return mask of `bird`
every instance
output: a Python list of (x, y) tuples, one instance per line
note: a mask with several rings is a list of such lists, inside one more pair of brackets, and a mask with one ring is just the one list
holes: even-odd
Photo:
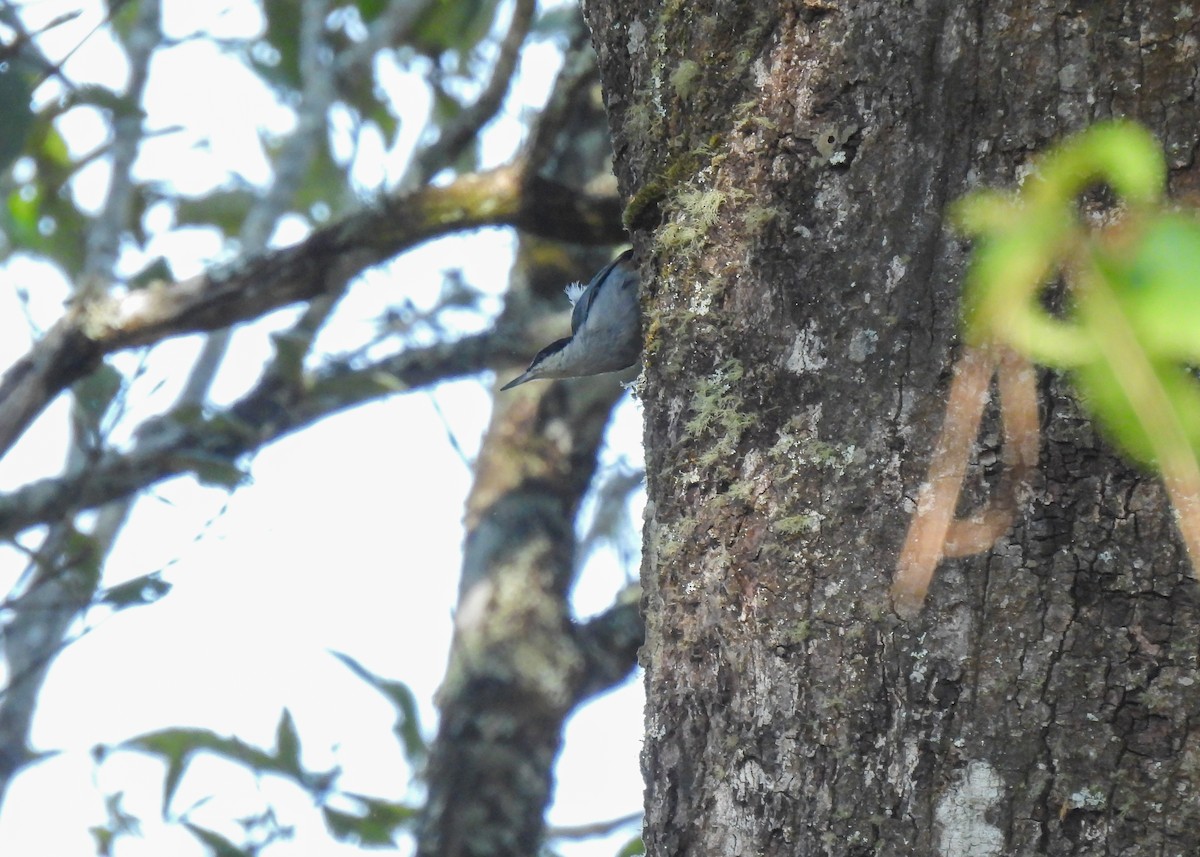
[(640, 274), (631, 249), (624, 252), (594, 275), (586, 287), (578, 283), (568, 285), (566, 292), (573, 305), (570, 336), (551, 343), (537, 353), (524, 373), (501, 387), (501, 392), (533, 380), (582, 377), (621, 370), (633, 365), (640, 357), (642, 343), (639, 298)]

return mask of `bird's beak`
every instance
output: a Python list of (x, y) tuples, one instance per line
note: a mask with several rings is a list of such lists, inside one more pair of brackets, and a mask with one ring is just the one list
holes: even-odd
[(505, 391), (524, 383), (534, 379), (530, 372), (526, 371), (500, 388), (500, 391)]

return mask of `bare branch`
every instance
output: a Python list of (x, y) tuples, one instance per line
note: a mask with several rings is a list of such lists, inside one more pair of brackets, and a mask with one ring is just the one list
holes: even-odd
[(614, 197), (592, 197), (538, 177), (526, 177), (520, 165), (510, 165), (490, 171), (463, 177), (446, 186), (424, 188), (396, 196), (315, 233), (298, 245), (261, 254), (227, 270), (214, 271), (174, 284), (160, 284), (122, 295), (103, 295), (76, 303), (33, 349), (0, 377), (0, 453), (6, 452), (34, 418), (65, 387), (92, 371), (105, 354), (177, 335), (226, 327), (290, 304), (337, 292), (363, 270), (434, 237), (483, 226), (510, 225), (547, 238), (611, 244), (624, 238), (619, 223), (619, 201)]
[(130, 495), (167, 478), (186, 473), (210, 473), (215, 468), (233, 472), (238, 458), (329, 416), (364, 403), (441, 380), (485, 371), (496, 359), (510, 359), (521, 338), (515, 333), (496, 330), (458, 340), (407, 351), (361, 369), (344, 363), (331, 364), (296, 389), (277, 383), (277, 376), (271, 375), (227, 410), (205, 418), (195, 409), (176, 411), (142, 426), (133, 452), (107, 452), (85, 471), (33, 482), (0, 500), (0, 534), (14, 534), (33, 524), (58, 520), (70, 512), (95, 507)]
[(455, 161), (478, 134), (480, 130), (499, 110), (510, 88), (522, 47), (530, 29), (536, 6), (535, 0), (517, 0), (508, 32), (503, 40), (489, 81), (480, 97), (452, 123), (445, 127), (435, 143), (422, 151), (417, 161), (418, 180), (424, 180)]
[[(27, 746), (35, 699), (44, 681), (49, 661), (61, 645), (70, 624), (91, 599), (101, 559), (96, 543), (80, 537), (72, 523), (60, 522), (50, 528), (43, 540), (32, 588), (20, 601), (4, 631), (4, 654), (11, 680), (9, 692), (0, 703), (0, 746), (23, 752)], [(82, 274), (75, 286), (77, 304), (83, 306), (97, 296), (106, 294), (119, 251), (122, 232), (129, 227), (134, 201), (133, 165), (143, 134), (143, 115), (140, 108), (148, 81), (151, 58), (161, 41), (161, 9), (159, 0), (147, 0), (139, 5), (132, 26), (123, 39), (131, 69), (126, 97), (137, 109), (114, 115), (110, 181), (103, 206), (87, 236)], [(19, 385), (11, 402), (5, 395), (9, 374), (0, 382), (1, 422), (7, 413), (20, 414), (23, 407), (30, 407), (26, 423), (46, 404), (43, 395), (54, 396), (70, 381), (51, 391), (42, 386), (47, 368), (61, 371), (70, 360), (72, 335), (55, 327), (42, 341), (67, 347), (65, 351), (46, 354), (52, 364), (18, 372), (18, 377), (27, 383)], [(67, 468), (74, 471), (87, 459), (89, 437), (74, 424)], [(25, 759), (5, 756), (0, 757), (0, 799)], [(36, 345), (30, 355), (40, 352)]]
[(639, 811), (618, 818), (578, 825), (564, 825), (547, 828), (547, 838), (561, 840), (575, 840), (605, 836), (641, 821), (643, 813)]
[(634, 584), (622, 590), (612, 607), (585, 623), (578, 629), (577, 644), (587, 667), (581, 674), (581, 681), (575, 691), (575, 703), (579, 704), (591, 697), (609, 690), (627, 678), (636, 666), (638, 650), (644, 642), (645, 628), (640, 603), (642, 592), (640, 584)]
[(581, 22), (565, 54), (564, 63), (545, 107), (532, 121), (523, 156), (535, 169), (552, 160), (552, 155), (564, 146), (564, 140), (569, 139), (567, 129), (580, 110), (580, 105), (587, 103), (585, 90), (599, 85), (599, 74), (594, 53), (588, 49), (589, 32)]

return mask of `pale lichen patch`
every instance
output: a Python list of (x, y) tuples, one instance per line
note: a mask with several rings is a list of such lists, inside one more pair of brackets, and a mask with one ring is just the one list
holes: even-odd
[(987, 814), (999, 801), (1002, 795), (1003, 781), (994, 769), (985, 761), (972, 761), (942, 797), (936, 809), (936, 821), (941, 829), (938, 842), (938, 853), (947, 857), (960, 857), (965, 854), (974, 857), (991, 857), (1002, 853), (1004, 846), (1004, 836), (1000, 828), (988, 821)]
[(827, 359), (824, 355), (824, 344), (816, 332), (816, 324), (813, 320), (806, 327), (798, 332), (793, 342), (791, 352), (785, 364), (787, 369), (797, 374), (819, 371), (827, 365)]

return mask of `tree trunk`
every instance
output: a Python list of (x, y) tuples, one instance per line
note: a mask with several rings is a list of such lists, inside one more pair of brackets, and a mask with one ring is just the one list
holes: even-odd
[[(1123, 464), (1094, 432), (1060, 378), (1040, 377), (1043, 441), (1034, 488), (1010, 532), (986, 555), (942, 562), (922, 615), (904, 622), (891, 609), (887, 590), (940, 422), (957, 345), (958, 296), (969, 245), (946, 229), (945, 206), (977, 184), (1014, 185), (1049, 142), (1103, 118), (1124, 115), (1146, 123), (1165, 144), (1176, 194), (1197, 186), (1196, 11), (1185, 4), (1160, 2), (757, 2), (627, 3), (593, 0), (587, 8), (604, 76), (619, 176), (647, 284), (645, 420), (649, 499), (644, 567), (648, 709), (646, 843), (651, 855), (865, 855), (1192, 854), (1200, 837), (1200, 702), (1198, 594), (1159, 483)], [(979, 495), (999, 479), (995, 428), (985, 427), (970, 477)]]
[[(575, 519), (597, 467), (597, 457), (611, 412), (623, 393), (618, 376), (610, 375), (561, 382), (536, 382), (498, 395), (477, 462), (465, 518), (466, 535), (453, 642), (444, 683), (438, 693), (440, 724), (424, 775), (428, 796), (418, 829), (417, 857), (530, 857), (545, 841), (545, 815), (566, 719), (584, 701), (629, 676), (643, 636), (634, 598), (618, 599), (608, 610), (586, 623), (573, 620), (569, 597), (575, 574)], [(544, 170), (552, 179), (579, 188), (610, 175), (610, 149), (600, 106), (593, 96), (598, 82), (595, 64), (575, 62), (562, 73), (536, 133), (548, 139), (532, 146), (553, 154)], [(611, 250), (555, 246), (532, 236), (522, 236), (505, 314), (553, 313), (559, 319), (555, 335), (564, 333), (568, 306), (562, 284), (588, 277), (612, 258)], [(497, 377), (497, 385), (522, 372), (526, 359)]]

